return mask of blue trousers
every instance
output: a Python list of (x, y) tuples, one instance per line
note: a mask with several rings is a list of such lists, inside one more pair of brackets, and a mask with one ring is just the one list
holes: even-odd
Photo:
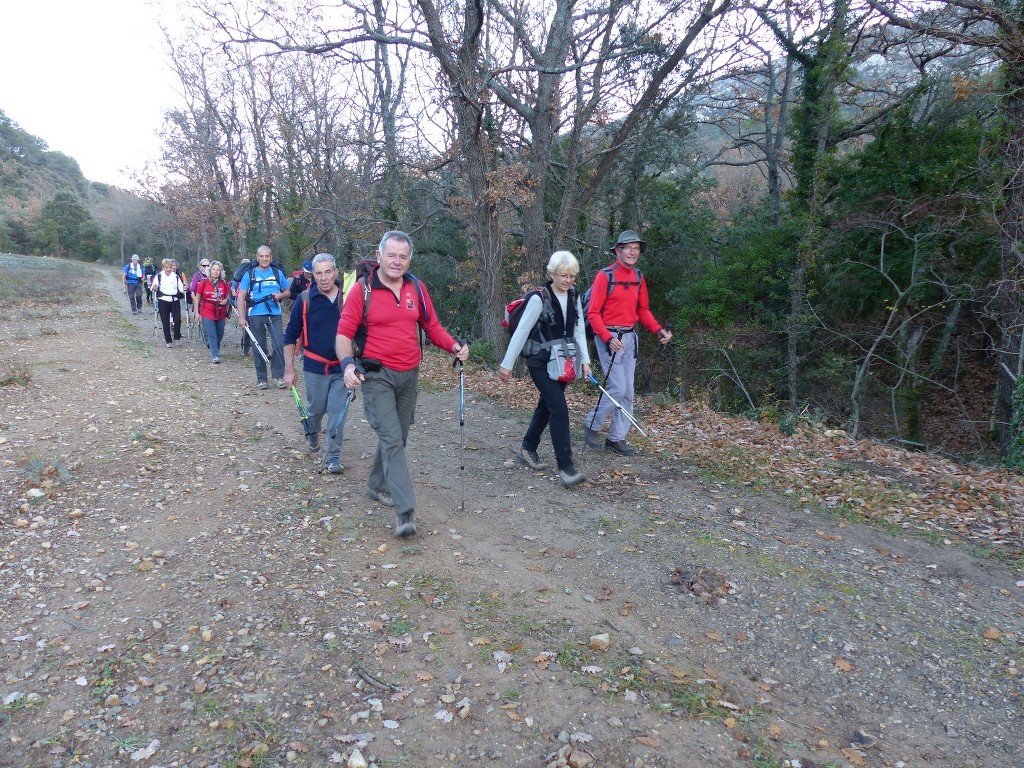
[(217, 359), (220, 355), (220, 348), (223, 338), (225, 330), (225, 320), (213, 320), (206, 318), (200, 318), (204, 328), (208, 345), (211, 355), (211, 359)]

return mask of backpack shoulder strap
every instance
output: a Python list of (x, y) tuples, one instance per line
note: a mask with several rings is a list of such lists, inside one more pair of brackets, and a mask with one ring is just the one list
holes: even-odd
[(309, 290), (307, 289), (300, 293), (296, 300), (302, 304), (302, 311), (301, 315), (302, 321), (302, 328), (300, 336), (301, 347), (305, 349), (308, 343), (307, 322), (307, 315), (309, 299)]
[(610, 265), (601, 269), (601, 272), (604, 272), (607, 277), (606, 299), (610, 295), (615, 284), (614, 275), (615, 272), (614, 265)]
[(416, 276), (411, 273), (407, 273), (416, 289), (418, 295), (420, 310), (420, 316), (419, 320), (421, 327), (425, 328), (428, 322), (426, 304), (423, 287), (421, 282)]

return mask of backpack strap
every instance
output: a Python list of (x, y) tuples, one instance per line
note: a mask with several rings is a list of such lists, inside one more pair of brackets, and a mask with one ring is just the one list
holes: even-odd
[[(377, 267), (373, 267), (368, 274), (358, 277), (355, 283), (361, 287), (363, 295), (362, 321), (360, 326), (355, 333), (359, 334), (360, 330), (364, 332), (361, 346), (365, 351), (365, 336), (368, 332), (368, 312), (372, 296), (372, 287), (371, 283)], [(421, 281), (412, 274), (407, 272), (406, 275), (416, 288), (419, 301), (419, 317), (418, 321), (420, 329), (425, 333), (428, 320), (424, 291)]]
[[(257, 261), (250, 266), (248, 272), (249, 282), (248, 297), (251, 302), (249, 305), (249, 310), (256, 306), (273, 301), (277, 301), (271, 296), (266, 296), (258, 300), (251, 300), (253, 285), (255, 280), (254, 273), (259, 266)], [(276, 264), (272, 262), (269, 267), (272, 272), (274, 280), (277, 282), (279, 290), (285, 290), (286, 286), (286, 280), (283, 270)]]
[[(536, 294), (542, 299), (542, 311), (530, 336), (520, 354), (525, 358), (548, 349), (560, 343), (562, 339), (548, 338), (544, 331), (545, 327), (549, 329), (554, 321), (554, 312), (551, 293), (549, 286), (545, 286), (536, 290)], [(570, 303), (574, 303), (573, 291), (570, 291), (566, 312), (568, 316)], [(566, 332), (568, 329), (568, 321), (566, 317)]]

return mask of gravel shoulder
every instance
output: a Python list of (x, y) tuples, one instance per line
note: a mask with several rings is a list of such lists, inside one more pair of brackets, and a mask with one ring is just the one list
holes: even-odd
[(392, 513), (362, 495), (375, 440), (357, 399), (347, 423), (342, 476), (323, 474), (305, 449), (294, 404), (288, 391), (256, 391), (251, 361), (240, 356), (235, 329), (228, 330), (222, 364), (214, 367), (197, 341), (171, 350), (155, 343), (151, 315), (131, 316), (113, 272), (79, 265), (100, 288), (88, 300), (5, 307), (0, 328), (0, 361), (31, 371), (27, 386), (0, 386), (0, 766), (312, 766), (368, 764), (422, 766), (784, 766), (1018, 766), (1024, 764), (1020, 733), (1024, 627), (1024, 573), (1013, 559), (981, 557), (957, 540), (918, 536), (827, 515), (792, 500), (724, 484), (664, 452), (646, 450), (633, 461), (612, 464), (603, 452), (580, 457), (590, 481), (568, 492), (551, 472), (532, 473), (511, 460), (529, 414), (481, 393), (467, 375), (465, 431), (459, 429), (456, 377), (444, 357), (429, 357), (409, 447), (419, 504), (417, 537), (395, 540)]

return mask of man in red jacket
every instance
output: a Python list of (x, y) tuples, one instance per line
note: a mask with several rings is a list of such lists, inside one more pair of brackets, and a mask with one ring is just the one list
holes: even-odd
[(611, 403), (612, 398), (632, 415), (634, 395), (634, 379), (638, 342), (636, 328), (638, 322), (658, 337), (661, 345), (671, 341), (672, 333), (660, 325), (650, 311), (646, 283), (636, 264), (647, 245), (634, 230), (622, 231), (611, 251), (617, 259), (614, 263), (598, 272), (592, 284), (587, 316), (595, 335), (595, 341), (601, 366), (607, 377), (604, 386), (610, 397), (602, 397), (584, 420), (586, 445), (590, 447), (601, 447), (600, 434), (610, 415), (611, 419), (604, 448), (622, 456), (632, 456), (636, 451), (624, 440), (632, 422)]
[[(405, 452), (408, 433), (413, 420), (418, 390), (418, 367), (421, 357), (418, 327), (422, 327), (432, 344), (451, 353), (462, 362), (469, 358), (469, 349), (450, 335), (438, 321), (425, 286), (408, 272), (413, 254), (413, 245), (409, 234), (391, 230), (382, 237), (376, 255), (378, 267), (355, 284), (346, 298), (337, 328), (336, 351), (347, 388), (354, 389), (362, 384), (364, 413), (368, 422), (378, 435), (378, 444), (368, 480), (366, 495), (384, 505), (395, 507), (397, 520), (395, 532), (400, 538), (416, 534), (414, 514), (415, 497)], [(365, 373), (358, 371), (353, 355), (353, 341), (358, 335), (361, 341), (361, 362)]]

